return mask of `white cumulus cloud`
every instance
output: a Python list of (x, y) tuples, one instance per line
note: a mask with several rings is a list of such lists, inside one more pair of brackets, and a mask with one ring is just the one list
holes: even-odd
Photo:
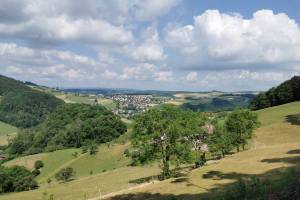
[(275, 14), (270, 10), (260, 10), (254, 13), (252, 19), (244, 19), (241, 15), (235, 14), (220, 13), (218, 10), (207, 10), (201, 15), (194, 17), (194, 24), (175, 28), (168, 31), (166, 35), (166, 41), (171, 49), (175, 50), (183, 61), (181, 62), (182, 66), (189, 68), (200, 69), (246, 68), (290, 67), (300, 62), (300, 28), (296, 22), (283, 13)]
[(156, 31), (154, 31), (150, 36), (146, 38), (144, 42), (135, 49), (132, 54), (135, 59), (142, 61), (161, 61), (165, 59), (166, 57), (166, 55), (164, 55), (164, 51), (159, 39), (158, 32)]

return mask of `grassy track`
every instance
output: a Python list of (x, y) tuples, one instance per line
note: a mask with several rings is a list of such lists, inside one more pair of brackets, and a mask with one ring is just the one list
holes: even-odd
[[(173, 178), (168, 180), (145, 185), (145, 186), (127, 190), (148, 177), (159, 174), (160, 170), (157, 166), (137, 167), (122, 167), (127, 161), (117, 154), (122, 152), (123, 147), (119, 147), (110, 151), (104, 147), (100, 148), (99, 154), (93, 159), (84, 156), (79, 158), (70, 164), (78, 171), (79, 177), (69, 183), (61, 184), (54, 182), (50, 185), (46, 184), (42, 184), (40, 188), (33, 191), (10, 194), (0, 196), (0, 200), (37, 200), (43, 198), (43, 193), (49, 195), (53, 193), (55, 200), (76, 200), (96, 197), (99, 196), (99, 188), (102, 195), (122, 190), (123, 194), (111, 198), (120, 200), (131, 199), (179, 199), (196, 200), (206, 197), (208, 198), (213, 193), (213, 189), (221, 189), (236, 181), (240, 177), (248, 178), (253, 175), (276, 178), (279, 169), (285, 169), (292, 166), (300, 166), (300, 124), (298, 124), (296, 119), (300, 112), (300, 102), (297, 102), (289, 104), (258, 111), (259, 118), (263, 126), (256, 131), (256, 136), (252, 143), (252, 149), (225, 157), (225, 159), (213, 162), (199, 169), (189, 171), (184, 175), (178, 178)], [(91, 167), (100, 166), (102, 162), (108, 162), (107, 166), (116, 166), (115, 170), (97, 174), (91, 176), (87, 176)], [(98, 168), (94, 168), (95, 172), (101, 172), (102, 166)], [(126, 193), (136, 194), (133, 196), (128, 197)], [(114, 159), (107, 155), (109, 151)], [(102, 157), (100, 152), (103, 152)]]

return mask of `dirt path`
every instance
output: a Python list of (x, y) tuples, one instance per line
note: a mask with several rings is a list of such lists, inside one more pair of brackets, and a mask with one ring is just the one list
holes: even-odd
[(99, 196), (100, 197), (96, 197), (88, 199), (89, 200), (101, 200), (109, 198), (115, 196), (123, 194), (133, 190), (142, 188), (159, 182), (160, 181), (151, 181), (153, 182), (149, 182), (136, 185), (125, 189), (114, 192)]

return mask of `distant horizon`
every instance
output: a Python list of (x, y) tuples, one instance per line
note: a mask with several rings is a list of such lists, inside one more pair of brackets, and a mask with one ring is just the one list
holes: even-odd
[[(128, 88), (117, 88), (93, 87), (58, 87), (58, 89), (66, 90), (71, 89), (88, 90), (95, 90), (99, 89), (108, 90), (128, 90), (145, 91), (154, 91), (171, 92), (182, 92), (199, 93), (206, 93), (213, 92), (230, 93), (237, 93), (242, 92), (240, 93), (249, 92), (264, 92), (263, 90), (261, 91), (250, 91), (252, 90), (246, 91), (230, 91), (212, 90), (205, 91), (197, 90), (199, 91), (194, 90), (188, 91), (190, 90), (166, 90), (150, 89), (146, 89)], [(53, 87), (51, 88), (55, 88), (57, 87)]]
[[(28, 80), (20, 80), (16, 79), (16, 80), (21, 81), (25, 83), (31, 83), (42, 87), (46, 87), (55, 89), (57, 88), (60, 90), (70, 90), (74, 89), (85, 90), (101, 90), (99, 89), (108, 90), (127, 90), (146, 91), (153, 91), (172, 92), (182, 92), (201, 93), (213, 92), (230, 93), (237, 93), (241, 92), (242, 93), (247, 92), (251, 93), (259, 92), (263, 92), (266, 90), (257, 91), (259, 90), (251, 90), (235, 91), (231, 91), (213, 90), (202, 91), (200, 90), (167, 90), (161, 89), (163, 90), (155, 89), (136, 88), (131, 88), (113, 87), (96, 87), (98, 86), (92, 87), (94, 86), (88, 87), (80, 87), (82, 86), (74, 87), (55, 86), (53, 86), (41, 85), (35, 82)], [(10, 77), (8, 78), (12, 78), (14, 77)]]

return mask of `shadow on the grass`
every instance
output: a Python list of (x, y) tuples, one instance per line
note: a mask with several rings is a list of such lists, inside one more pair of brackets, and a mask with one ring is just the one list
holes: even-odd
[[(173, 178), (174, 177), (178, 178), (182, 177), (185, 177), (189, 171), (190, 172), (192, 169), (192, 167), (188, 166), (184, 167), (178, 168), (175, 170), (176, 169), (172, 169), (170, 172)], [(140, 178), (132, 180), (129, 181), (129, 183), (139, 184), (149, 182), (158, 180), (162, 180), (162, 175), (160, 174), (161, 175), (156, 175)], [(186, 173), (183, 173), (184, 172)]]
[(286, 153), (288, 154), (300, 154), (300, 149), (293, 149), (295, 150), (291, 150)]
[(287, 115), (286, 117), (286, 121), (293, 125), (300, 125), (300, 114), (296, 114), (298, 115)]
[[(232, 191), (234, 192), (233, 188), (242, 180), (248, 181), (257, 179), (262, 180), (268, 180), (264, 183), (264, 187), (270, 187), (271, 189), (271, 184), (279, 178), (284, 172), (286, 176), (290, 176), (286, 172), (292, 169), (300, 169), (300, 156), (291, 156), (289, 157), (276, 158), (268, 159), (264, 159), (260, 162), (269, 163), (283, 163), (288, 164), (288, 166), (271, 170), (265, 173), (261, 174), (250, 174), (231, 172), (233, 173), (224, 173), (220, 171), (210, 171), (204, 174), (200, 178), (216, 180), (223, 180), (221, 179), (233, 180), (233, 182), (224, 184), (216, 184), (212, 187), (214, 188), (206, 189), (192, 183), (190, 179), (186, 176), (180, 177), (175, 179), (170, 182), (173, 184), (186, 183), (186, 186), (192, 186), (207, 190), (205, 193), (193, 194), (183, 194), (179, 195), (171, 194), (149, 193), (145, 193), (127, 194), (120, 195), (110, 198), (110, 200), (201, 200), (216, 199), (220, 199), (220, 195), (227, 191)], [(262, 199), (298, 199), (299, 190), (299, 179), (298, 182), (292, 183), (287, 182), (287, 186), (290, 184), (288, 192), (284, 190), (280, 191), (273, 191), (271, 190), (266, 193)], [(300, 154), (300, 149), (294, 149), (286, 153), (289, 154)], [(221, 199), (241, 199), (236, 197), (228, 198), (221, 197)], [(296, 171), (296, 177), (300, 177), (299, 171)], [(255, 198), (247, 198), (250, 199), (257, 199)], [(270, 186), (266, 185), (268, 182)]]
[(161, 175), (153, 175), (155, 176), (150, 176), (137, 179), (131, 180), (130, 179), (129, 183), (139, 184), (152, 181), (157, 180), (159, 180), (160, 176)]

